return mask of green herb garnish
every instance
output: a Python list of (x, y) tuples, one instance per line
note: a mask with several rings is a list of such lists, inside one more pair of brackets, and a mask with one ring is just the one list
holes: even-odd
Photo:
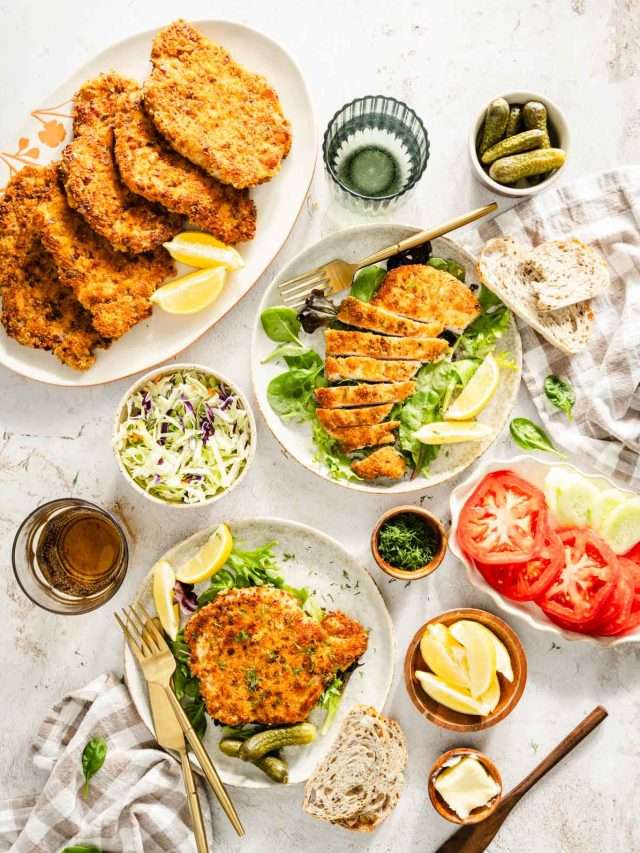
[(254, 667), (246, 671), (245, 676), (245, 681), (248, 689), (253, 692), (257, 690), (259, 685), (259, 681), (257, 673)]
[(575, 390), (569, 382), (555, 375), (552, 374), (547, 376), (544, 382), (544, 391), (547, 398), (556, 408), (565, 413), (570, 422), (572, 419), (572, 410), (576, 400)]
[(433, 529), (414, 513), (402, 513), (384, 522), (378, 533), (378, 550), (382, 558), (389, 564), (397, 568), (408, 570), (415, 570), (424, 566), (431, 562), (438, 548), (438, 537)]
[(107, 743), (104, 737), (93, 737), (87, 743), (83, 751), (81, 759), (82, 768), (85, 781), (83, 787), (83, 793), (84, 799), (87, 799), (89, 792), (89, 783), (91, 779), (103, 766), (107, 752)]

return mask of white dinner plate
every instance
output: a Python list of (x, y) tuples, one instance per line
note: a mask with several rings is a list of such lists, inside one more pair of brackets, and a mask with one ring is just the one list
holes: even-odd
[[(339, 610), (359, 621), (368, 630), (368, 648), (348, 681), (336, 719), (327, 734), (305, 747), (288, 747), (283, 751), (289, 766), (289, 784), (305, 781), (329, 749), (344, 716), (354, 704), (361, 703), (382, 710), (392, 682), (394, 664), (395, 640), (390, 616), (378, 588), (366, 570), (335, 540), (320, 531), (300, 523), (270, 518), (257, 518), (229, 523), (236, 543), (243, 549), (252, 549), (275, 540), (275, 550), (287, 584), (312, 590), (321, 606), (327, 610)], [(222, 754), (217, 746), (222, 731), (209, 720), (204, 742), (225, 784), (261, 788), (275, 785), (259, 769), (248, 763)], [(146, 725), (153, 731), (145, 680), (125, 643), (124, 660), (125, 678), (135, 706)], [(173, 547), (160, 558), (175, 566), (182, 564), (203, 544), (213, 531), (213, 527), (199, 532)], [(151, 589), (151, 571), (140, 586), (136, 598), (154, 613)], [(325, 714), (316, 708), (310, 718), (320, 726)], [(200, 770), (194, 757), (194, 768)]]
[[(261, 412), (273, 434), (283, 448), (307, 469), (329, 481), (358, 491), (386, 494), (402, 494), (418, 492), (454, 477), (477, 459), (493, 442), (509, 417), (516, 399), (520, 383), (522, 359), (520, 336), (513, 318), (507, 331), (495, 350), (511, 352), (518, 369), (502, 369), (499, 389), (477, 419), (492, 428), (493, 435), (486, 440), (451, 445), (441, 451), (431, 464), (428, 476), (420, 475), (411, 481), (408, 477), (387, 486), (365, 481), (333, 480), (324, 465), (314, 460), (315, 451), (309, 424), (284, 423), (270, 405), (267, 396), (268, 383), (285, 368), (280, 361), (264, 364), (263, 360), (277, 345), (264, 334), (259, 316), (266, 307), (282, 305), (278, 283), (336, 258), (354, 262), (384, 247), (395, 243), (421, 230), (412, 226), (374, 223), (350, 228), (329, 236), (303, 251), (282, 269), (266, 290), (255, 323), (251, 360), (253, 385)], [(452, 259), (464, 266), (468, 285), (477, 282), (475, 259), (451, 239), (439, 238), (432, 242), (433, 255)], [(324, 329), (310, 335), (302, 333), (302, 340), (324, 357)]]
[[(247, 266), (229, 276), (222, 295), (207, 309), (192, 315), (170, 315), (156, 308), (149, 319), (140, 323), (106, 350), (96, 350), (96, 363), (86, 372), (78, 372), (59, 362), (51, 353), (22, 346), (13, 340), (0, 327), (0, 362), (12, 370), (29, 378), (57, 385), (84, 386), (110, 382), (150, 368), (176, 355), (196, 340), (227, 313), (246, 294), (278, 252), (291, 230), (305, 197), (312, 178), (316, 156), (316, 135), (311, 100), (301, 71), (284, 49), (267, 37), (243, 25), (225, 21), (198, 21), (193, 24), (206, 36), (224, 46), (239, 63), (265, 76), (279, 94), (285, 114), (291, 122), (293, 142), (290, 155), (284, 160), (280, 173), (271, 181), (250, 191), (257, 207), (257, 229), (254, 241), (238, 244)], [(62, 150), (71, 138), (71, 100), (74, 93), (87, 79), (112, 69), (142, 82), (149, 74), (151, 42), (159, 30), (150, 30), (122, 41), (99, 54), (43, 100), (12, 139), (3, 140), (0, 152), (0, 186), (7, 182), (12, 172), (27, 164), (44, 165), (60, 158)], [(192, 270), (179, 263), (178, 274)]]
[(451, 520), (451, 529), (449, 539), (449, 548), (465, 566), (468, 578), (472, 585), (491, 596), (496, 605), (506, 612), (524, 620), (533, 628), (555, 634), (567, 640), (589, 642), (602, 646), (613, 646), (628, 643), (640, 642), (640, 628), (626, 635), (618, 637), (594, 637), (562, 629), (550, 620), (538, 606), (531, 602), (518, 602), (507, 599), (494, 589), (472, 565), (461, 550), (457, 542), (457, 529), (460, 513), (467, 499), (485, 475), (492, 471), (509, 469), (542, 490), (546, 475), (550, 468), (559, 466), (573, 472), (577, 472), (591, 480), (599, 489), (616, 489), (631, 497), (636, 497), (635, 493), (620, 487), (607, 478), (602, 476), (585, 474), (575, 467), (567, 463), (548, 463), (529, 456), (522, 455), (508, 460), (493, 460), (477, 467), (471, 476), (453, 490), (450, 497)]

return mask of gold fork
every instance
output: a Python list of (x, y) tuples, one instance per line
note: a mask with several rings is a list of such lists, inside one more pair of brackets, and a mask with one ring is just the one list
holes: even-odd
[(497, 209), (497, 204), (493, 202), (487, 205), (455, 218), (433, 229), (422, 231), (386, 248), (382, 249), (355, 263), (349, 263), (343, 260), (335, 259), (313, 270), (286, 280), (278, 285), (281, 296), (286, 306), (297, 309), (302, 307), (307, 296), (315, 289), (321, 289), (327, 294), (337, 293), (350, 287), (355, 273), (362, 268), (386, 259), (396, 254), (443, 235), (474, 221)]
[(239, 836), (243, 836), (245, 832), (236, 810), (206, 750), (192, 726), (171, 685), (171, 679), (176, 667), (176, 662), (164, 637), (142, 604), (136, 605), (132, 605), (124, 610), (124, 619), (116, 612), (114, 616), (124, 633), (130, 648), (141, 667), (147, 681), (162, 687), (208, 781), (225, 813)]

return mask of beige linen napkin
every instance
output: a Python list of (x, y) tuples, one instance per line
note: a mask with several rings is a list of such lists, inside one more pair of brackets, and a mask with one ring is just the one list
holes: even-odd
[[(72, 844), (91, 843), (105, 853), (153, 853), (163, 851), (196, 853), (179, 763), (160, 749), (133, 706), (128, 689), (115, 674), (107, 672), (55, 705), (45, 719), (34, 741), (34, 763), (49, 775), (39, 796), (21, 798), (0, 803), (0, 850), (16, 853), (56, 853)], [(107, 739), (108, 751), (104, 765), (91, 780), (88, 800), (82, 798), (81, 754), (88, 740), (96, 735)], [(210, 813), (206, 796), (200, 784), (201, 801), (209, 839), (211, 835)]]
[[(544, 424), (555, 441), (601, 472), (635, 489), (640, 486), (640, 166), (629, 166), (586, 177), (568, 185), (541, 193), (458, 238), (464, 247), (476, 254), (489, 238), (508, 235), (524, 245), (535, 245), (546, 240), (576, 237), (598, 249), (607, 260), (611, 276), (611, 287), (608, 294), (592, 301), (595, 320), (591, 338), (585, 351), (569, 357), (547, 342), (523, 322), (518, 321), (523, 347), (523, 377)], [(572, 383), (577, 395), (573, 423), (549, 404), (544, 394), (543, 383), (550, 372), (565, 377)]]

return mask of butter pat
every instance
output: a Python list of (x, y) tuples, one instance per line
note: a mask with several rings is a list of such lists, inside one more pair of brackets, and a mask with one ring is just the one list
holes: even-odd
[(466, 756), (461, 759), (457, 759), (446, 769), (439, 773), (434, 782), (434, 787), (450, 808), (462, 819), (466, 819), (473, 810), (488, 805), (500, 792), (500, 787), (484, 768), (480, 761), (472, 756)]

